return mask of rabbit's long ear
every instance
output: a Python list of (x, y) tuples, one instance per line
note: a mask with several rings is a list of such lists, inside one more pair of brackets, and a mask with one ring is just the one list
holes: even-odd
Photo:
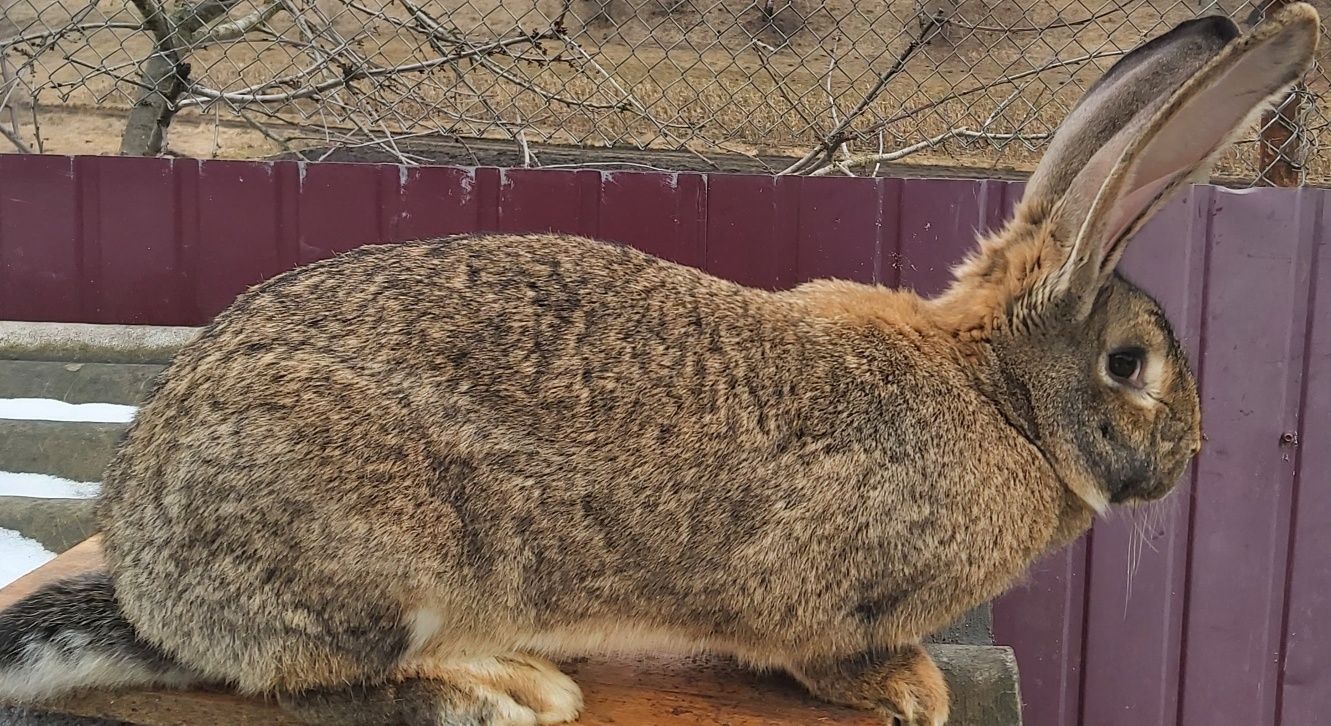
[[(1095, 154), (1138, 117), (1158, 108), (1184, 83), (1223, 50), (1225, 46), (1240, 35), (1239, 28), (1225, 16), (1209, 16), (1184, 22), (1125, 55), (1088, 89), (1059, 126), (1041, 162), (1029, 181), (1025, 193), (1025, 201), (1057, 201), (1067, 192)], [(1107, 175), (1107, 169), (1101, 169), (1101, 180)]]
[(1098, 290), (1120, 260), (1126, 242), (1172, 192), (1198, 175), (1209, 172), (1210, 162), (1259, 114), (1296, 82), (1311, 64), (1319, 32), (1319, 16), (1308, 4), (1298, 3), (1285, 7), (1248, 35), (1236, 41), (1237, 28), (1227, 19), (1206, 18), (1183, 24), (1121, 59), (1086, 95), (1059, 130), (1049, 152), (1033, 176), (1023, 203), (1049, 204), (1055, 232), (1048, 244), (1059, 245), (1058, 264), (1031, 291), (1035, 300), (1070, 302), (1075, 315), (1085, 315)]

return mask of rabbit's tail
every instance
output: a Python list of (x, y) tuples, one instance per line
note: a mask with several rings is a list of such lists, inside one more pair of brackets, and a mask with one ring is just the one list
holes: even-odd
[(123, 614), (114, 596), (112, 581), (107, 572), (93, 572), (49, 584), (0, 612), (0, 701), (33, 702), (78, 690), (156, 687), (184, 687), (199, 680), (156, 647), (141, 639)]

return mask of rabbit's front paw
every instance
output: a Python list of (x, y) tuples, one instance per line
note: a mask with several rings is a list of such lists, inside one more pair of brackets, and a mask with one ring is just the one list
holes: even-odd
[(494, 658), (495, 662), (503, 669), (497, 684), (512, 697), (535, 713), (537, 724), (559, 724), (575, 720), (581, 711), (583, 704), (582, 692), (576, 683), (549, 661), (539, 657), (523, 654), (513, 654)]
[(890, 719), (887, 723), (905, 726), (942, 726), (947, 722), (949, 709), (949, 694), (943, 675), (926, 651), (918, 645), (897, 648), (881, 654), (864, 654), (843, 660), (804, 664), (789, 671), (815, 695), (832, 702), (881, 713)]
[(409, 675), (455, 686), (460, 694), (467, 694), (459, 701), (443, 703), (444, 725), (453, 726), (453, 721), (469, 726), (473, 722), (459, 716), (481, 716), (476, 720), (480, 726), (540, 726), (565, 723), (576, 719), (583, 705), (582, 693), (578, 685), (549, 661), (539, 657), (520, 653), (458, 661), (426, 662), (405, 670)]

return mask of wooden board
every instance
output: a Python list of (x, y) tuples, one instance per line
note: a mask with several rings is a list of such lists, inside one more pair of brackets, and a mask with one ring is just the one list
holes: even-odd
[[(587, 702), (580, 726), (783, 726), (787, 725), (846, 726), (881, 726), (881, 721), (872, 715), (826, 705), (807, 696), (787, 677), (755, 675), (716, 658), (647, 655), (621, 658), (581, 659), (560, 664), (582, 686)], [(107, 718), (148, 726), (187, 726), (222, 724), (237, 726), (296, 726), (294, 722), (273, 704), (224, 693), (157, 691), (151, 692), (93, 692), (47, 704), (49, 711), (81, 716)], [(0, 591), (0, 609), (8, 606), (46, 583), (101, 566), (102, 560), (97, 537), (92, 537)]]

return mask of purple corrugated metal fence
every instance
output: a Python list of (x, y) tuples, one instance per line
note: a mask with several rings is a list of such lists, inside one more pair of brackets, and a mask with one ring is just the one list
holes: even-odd
[[(1331, 705), (1331, 566), (1331, 445), (1331, 265), (1318, 266), (1330, 207), (1324, 190), (1238, 192), (1199, 186), (1170, 204), (1143, 232), (1129, 253), (1126, 271), (1161, 300), (1198, 363), (1207, 446), (1186, 487), (1151, 513), (1112, 517), (1071, 548), (1043, 563), (995, 608), (997, 635), (1017, 648), (1030, 725), (1304, 726), (1324, 722)], [(998, 225), (1020, 194), (1020, 185), (993, 181), (858, 179), (434, 168), (0, 155), (0, 319), (176, 324), (204, 323), (245, 287), (293, 266), (362, 244), (462, 232), (559, 230), (617, 241), (748, 284), (778, 289), (815, 277), (833, 276), (937, 292), (947, 281), (949, 268), (973, 243), (974, 232)]]
[(202, 323), (223, 308), (240, 289), (288, 268), (363, 244), (484, 230), (517, 231), (559, 230), (629, 243), (646, 251), (750, 284), (781, 288), (812, 277), (836, 276), (937, 290), (947, 278), (947, 265), (967, 247), (975, 229), (998, 223), (1012, 201), (1013, 188), (1004, 182), (874, 180), (751, 176), (396, 167), (390, 166), (0, 155), (0, 313), (6, 318), (171, 324)]

